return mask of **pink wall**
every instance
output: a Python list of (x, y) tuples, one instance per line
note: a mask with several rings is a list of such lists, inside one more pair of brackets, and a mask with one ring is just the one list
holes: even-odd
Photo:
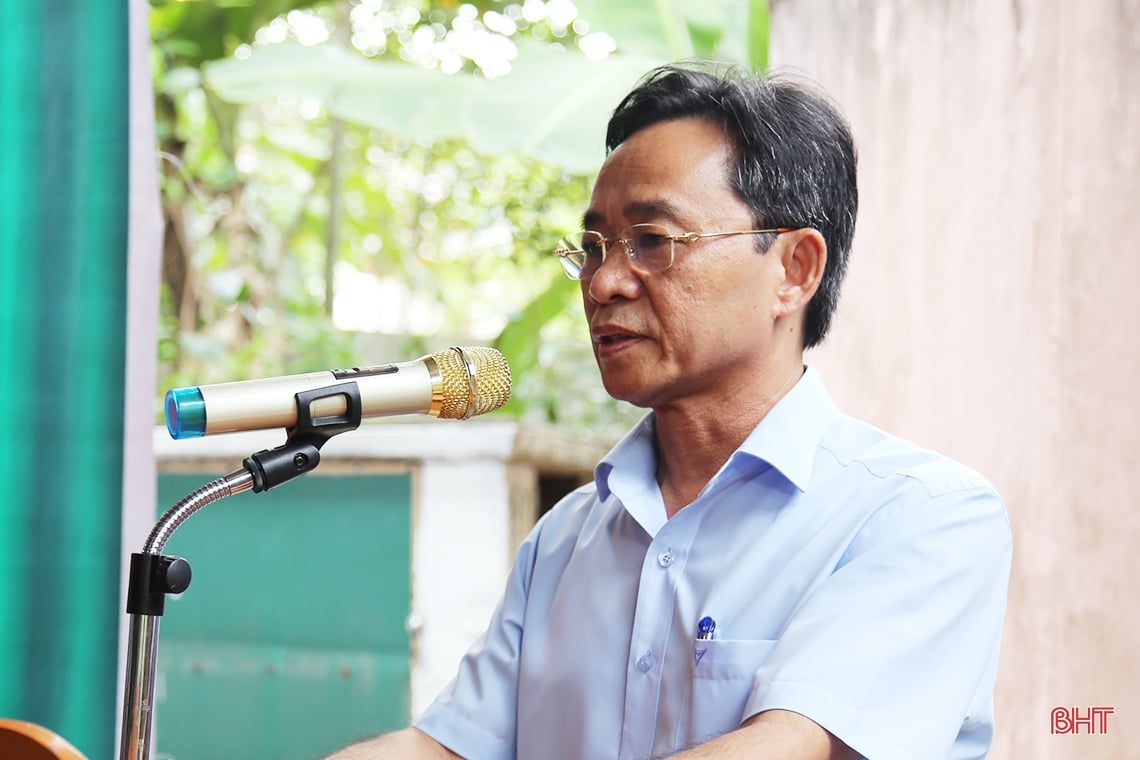
[[(1140, 130), (1140, 1), (772, 0), (772, 68), (798, 71), (823, 84), (851, 119), (860, 153), (861, 210), (847, 285), (833, 335), (808, 360), (820, 368), (838, 402), (849, 412), (951, 455), (987, 474), (1006, 498), (1015, 532), (1014, 568), (997, 695), (999, 725), (991, 760), (1140, 758), (1140, 608), (1135, 587), (1140, 549), (1140, 440), (1137, 389), (1140, 379)], [(1112, 706), (1107, 735), (1052, 736), (1049, 713), (1055, 706)]]

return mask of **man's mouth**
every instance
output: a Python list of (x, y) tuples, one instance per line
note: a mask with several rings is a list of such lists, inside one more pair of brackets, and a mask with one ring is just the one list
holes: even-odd
[(643, 336), (637, 333), (629, 331), (616, 327), (603, 327), (593, 331), (592, 336), (594, 342), (598, 347), (615, 348), (623, 344), (628, 344), (640, 340)]

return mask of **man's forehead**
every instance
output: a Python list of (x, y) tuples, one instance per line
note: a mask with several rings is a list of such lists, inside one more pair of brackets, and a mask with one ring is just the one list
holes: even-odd
[[(646, 219), (677, 219), (682, 212), (675, 203), (664, 197), (653, 197), (642, 199), (632, 199), (622, 205), (620, 209), (623, 219), (641, 220)], [(583, 229), (590, 229), (607, 221), (604, 208), (592, 206), (583, 214)]]
[(616, 225), (643, 222), (677, 221), (684, 224), (700, 208), (717, 199), (734, 196), (729, 174), (732, 150), (718, 130), (711, 131), (703, 124), (668, 122), (635, 134), (611, 153), (596, 178), (589, 206), (583, 218), (586, 229), (595, 229), (602, 224)]

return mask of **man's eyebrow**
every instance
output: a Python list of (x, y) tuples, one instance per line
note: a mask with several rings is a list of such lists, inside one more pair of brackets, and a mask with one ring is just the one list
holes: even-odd
[(662, 218), (673, 220), (678, 219), (679, 211), (676, 206), (663, 199), (649, 200), (632, 202), (625, 207), (624, 211), (627, 217), (635, 219)]
[[(624, 217), (637, 220), (665, 218), (671, 220), (678, 220), (680, 215), (676, 206), (662, 198), (653, 200), (635, 201), (626, 205), (623, 209)], [(594, 229), (594, 226), (604, 221), (602, 213), (595, 211), (588, 211), (583, 215), (582, 222), (583, 229)]]

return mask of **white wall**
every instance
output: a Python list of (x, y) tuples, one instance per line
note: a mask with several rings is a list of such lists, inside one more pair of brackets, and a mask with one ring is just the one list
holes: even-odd
[[(860, 154), (861, 209), (851, 267), (835, 331), (809, 361), (819, 367), (840, 404), (849, 412), (954, 456), (986, 473), (1006, 498), (1016, 534), (1014, 569), (997, 696), (999, 721), (992, 760), (1137, 758), (1135, 729), (1140, 715), (1140, 613), (1135, 602), (1140, 540), (1137, 387), (1140, 382), (1140, 301), (1135, 286), (1140, 273), (1140, 1), (772, 0), (772, 66), (794, 68), (822, 83), (851, 118)], [(1055, 736), (1050, 734), (1050, 710), (1057, 706), (1113, 706), (1106, 736)]]

